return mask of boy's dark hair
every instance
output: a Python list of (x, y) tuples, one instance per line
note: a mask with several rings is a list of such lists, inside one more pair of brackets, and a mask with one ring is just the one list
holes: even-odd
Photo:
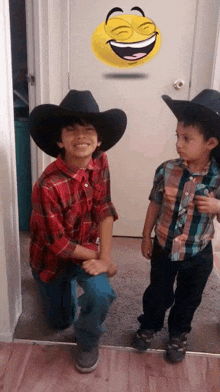
[(211, 137), (215, 137), (219, 142), (220, 134), (219, 124), (218, 121), (209, 113), (197, 107), (193, 108), (186, 108), (183, 112), (179, 117), (178, 120), (179, 122), (183, 122), (185, 126), (191, 126), (189, 125), (196, 126), (199, 130), (200, 132), (203, 136), (205, 141), (209, 140)]
[[(66, 120), (62, 125), (58, 125), (57, 130), (55, 126), (55, 128), (52, 136), (54, 143), (61, 142), (61, 139), (62, 129), (67, 126), (74, 126), (75, 124), (83, 126), (88, 125), (88, 124), (93, 125), (91, 122), (87, 122), (83, 119), (79, 117), (71, 117), (71, 118)], [(98, 146), (95, 151), (93, 153), (93, 158), (96, 158), (99, 154), (100, 149)], [(102, 142), (102, 137), (95, 127), (94, 127), (97, 133), (99, 142)]]
[[(91, 122), (87, 122), (83, 119), (79, 117), (71, 117), (71, 118), (66, 120), (62, 125), (58, 124), (60, 125), (54, 131), (52, 137), (54, 142), (61, 142), (61, 139), (62, 129), (67, 126), (74, 126), (75, 124), (83, 126), (88, 125), (88, 124), (93, 125)], [(102, 137), (95, 127), (94, 127), (97, 133), (98, 137), (98, 141), (100, 142), (102, 141)]]

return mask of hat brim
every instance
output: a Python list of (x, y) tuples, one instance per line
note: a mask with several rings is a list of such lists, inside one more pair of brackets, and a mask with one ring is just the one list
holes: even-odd
[(124, 111), (117, 109), (112, 109), (107, 111), (95, 113), (74, 111), (55, 105), (49, 104), (44, 104), (36, 107), (31, 113), (29, 117), (30, 133), (33, 139), (39, 148), (47, 154), (53, 157), (57, 157), (61, 150), (53, 139), (53, 132), (64, 126), (71, 118), (76, 117), (80, 118), (93, 125), (102, 138), (102, 142), (100, 148), (103, 151), (107, 151), (119, 141), (123, 135), (125, 131), (127, 123), (127, 117)]
[(179, 122), (181, 120), (186, 112), (190, 113), (190, 110), (199, 110), (201, 114), (202, 113), (206, 114), (212, 117), (219, 125), (220, 127), (220, 117), (215, 112), (203, 105), (196, 102), (191, 101), (179, 100), (174, 100), (170, 97), (167, 95), (162, 95), (162, 98), (171, 110)]

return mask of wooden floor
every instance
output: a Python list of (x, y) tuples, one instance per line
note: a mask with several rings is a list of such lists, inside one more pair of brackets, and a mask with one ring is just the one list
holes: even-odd
[(100, 348), (100, 360), (95, 372), (88, 374), (81, 374), (76, 371), (74, 364), (75, 345), (45, 345), (18, 343), (0, 343), (0, 392), (7, 392), (105, 392), (219, 392), (219, 378), (220, 356), (215, 355), (188, 353), (182, 363), (173, 365), (165, 362), (163, 358), (163, 352), (136, 353), (135, 350), (104, 347)]

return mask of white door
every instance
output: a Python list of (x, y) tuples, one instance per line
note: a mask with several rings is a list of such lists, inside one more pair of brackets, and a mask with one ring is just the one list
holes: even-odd
[[(175, 99), (189, 99), (189, 90), (196, 7), (197, 0), (188, 0), (184, 1), (172, 0), (167, 1), (161, 0), (148, 1), (138, 0), (138, 6), (144, 11), (145, 16), (153, 20), (160, 31), (162, 44), (159, 51), (153, 59), (139, 67), (127, 68), (118, 68), (112, 67), (100, 61), (94, 54), (91, 48), (91, 38), (94, 31), (100, 23), (104, 22), (109, 11), (114, 7), (120, 7), (124, 12), (115, 13), (110, 17), (126, 14), (140, 15), (139, 11), (131, 11), (137, 2), (126, 0), (120, 2), (101, 0), (87, 2), (70, 0), (70, 89), (85, 90), (90, 90), (97, 101), (101, 111), (116, 107), (122, 109), (127, 113), (128, 119), (127, 130), (120, 142), (111, 150), (107, 153), (111, 171), (112, 199), (121, 218), (114, 224), (114, 235), (129, 236), (141, 236), (150, 191), (155, 170), (159, 164), (168, 159), (176, 157), (175, 146), (175, 131), (176, 121), (171, 112), (161, 98), (161, 94), (166, 94)], [(179, 79), (184, 80), (184, 86), (177, 91), (172, 84)]]

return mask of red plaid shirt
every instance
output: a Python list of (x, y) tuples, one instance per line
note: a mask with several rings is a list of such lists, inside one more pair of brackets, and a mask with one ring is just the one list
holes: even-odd
[(33, 188), (32, 199), (31, 232), (30, 261), (31, 267), (38, 273), (41, 281), (48, 282), (61, 272), (70, 261), (75, 262), (80, 262), (71, 258), (77, 243), (90, 249), (97, 250), (98, 227), (100, 222), (107, 216), (113, 216), (115, 221), (118, 217), (114, 206), (111, 201), (110, 190), (110, 177), (106, 153), (101, 153), (95, 160), (91, 159), (86, 169), (77, 168), (73, 171), (70, 171), (60, 156), (52, 163), (47, 167)]

